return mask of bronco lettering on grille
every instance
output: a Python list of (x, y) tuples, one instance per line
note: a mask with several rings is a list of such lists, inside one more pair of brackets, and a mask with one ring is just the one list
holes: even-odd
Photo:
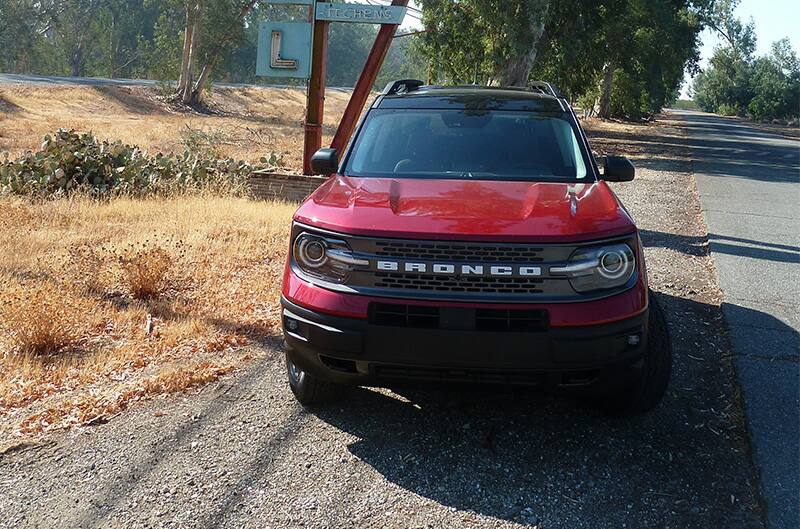
[(479, 264), (466, 264), (434, 263), (403, 261), (376, 260), (373, 268), (379, 271), (390, 272), (445, 275), (454, 276), (507, 276), (530, 277), (541, 276), (542, 272), (541, 267), (537, 266), (512, 264), (508, 265), (494, 265), (487, 266)]

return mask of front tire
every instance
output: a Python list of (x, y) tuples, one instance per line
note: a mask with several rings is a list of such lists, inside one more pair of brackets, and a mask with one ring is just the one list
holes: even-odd
[(654, 294), (650, 291), (649, 297), (648, 340), (643, 366), (635, 378), (626, 382), (626, 386), (608, 396), (603, 403), (603, 408), (610, 413), (633, 415), (644, 413), (656, 407), (666, 392), (672, 368), (672, 346), (669, 331), (663, 311)]
[(322, 405), (335, 400), (340, 397), (344, 390), (344, 386), (324, 381), (313, 376), (299, 368), (291, 359), (290, 355), (287, 353), (285, 358), (287, 371), (287, 375), (290, 388), (298, 402), (304, 406), (310, 407)]

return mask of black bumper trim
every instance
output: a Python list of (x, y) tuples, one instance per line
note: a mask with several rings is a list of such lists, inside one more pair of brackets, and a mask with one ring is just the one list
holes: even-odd
[[(639, 362), (646, 347), (647, 312), (613, 323), (584, 327), (551, 327), (545, 331), (533, 332), (483, 331), (470, 329), (416, 328), (376, 325), (365, 319), (347, 318), (318, 313), (282, 298), (284, 333), (291, 357), (298, 366), (318, 377), (335, 382), (367, 384), (372, 380), (386, 378), (456, 379), (482, 381), (503, 381), (516, 380), (520, 383), (535, 383), (541, 373), (608, 373)], [(639, 335), (639, 344), (631, 345), (627, 339), (632, 335)]]

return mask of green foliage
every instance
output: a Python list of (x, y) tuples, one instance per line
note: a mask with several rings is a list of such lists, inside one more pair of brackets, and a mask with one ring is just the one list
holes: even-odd
[(797, 116), (800, 111), (800, 64), (795, 52), (791, 48), (788, 39), (784, 39), (773, 44), (771, 56), (758, 58), (753, 65), (750, 86), (753, 96), (747, 107), (748, 114), (755, 119), (760, 120), (793, 117)]
[[(737, 26), (733, 24), (727, 46), (717, 48), (707, 68), (697, 75), (693, 84), (694, 100), (702, 110), (725, 115), (748, 116), (757, 120), (790, 119), (800, 114), (800, 63), (788, 40), (783, 39), (774, 43), (770, 55), (753, 59), (752, 54), (756, 41), (749, 36), (742, 39), (736, 31)], [(743, 39), (746, 44), (738, 45)], [(742, 31), (748, 33), (747, 26)]]
[(670, 106), (673, 108), (683, 110), (701, 110), (697, 104), (694, 100), (688, 99), (678, 99)]
[(554, 83), (573, 100), (578, 100), (586, 111), (595, 108), (601, 99), (605, 99), (611, 115), (635, 119), (658, 111), (674, 98), (685, 68), (695, 69), (698, 58), (698, 37), (703, 25), (691, 0), (653, 2), (646, 0), (584, 0), (491, 2), (483, 0), (422, 0), (424, 23), (431, 31), (423, 39), (422, 53), (428, 60), (433, 78), (455, 83), (480, 82), (503, 84), (507, 72), (528, 60), (532, 61), (532, 77), (545, 79)]
[(161, 81), (176, 80), (179, 76), (181, 57), (181, 49), (183, 38), (183, 30), (175, 31), (181, 25), (181, 15), (179, 11), (174, 9), (167, 9), (160, 14), (152, 29), (153, 38), (140, 44), (148, 68), (145, 76)]
[(549, 19), (539, 49), (539, 56), (533, 70), (532, 77), (536, 79), (543, 79), (553, 83), (572, 100), (582, 101), (581, 108), (591, 108), (599, 95), (597, 88), (597, 80), (606, 59), (606, 53), (603, 42), (603, 31), (605, 17), (609, 15), (601, 2), (572, 1), (551, 2), (549, 10)]
[[(426, 79), (427, 65), (419, 49), (420, 41), (413, 36), (394, 39), (375, 83), (375, 89), (382, 89), (388, 82), (399, 79)], [(363, 62), (359, 69), (363, 67)]]
[[(8, 193), (39, 196), (60, 195), (80, 191), (96, 195), (121, 194), (139, 195), (180, 193), (195, 190), (211, 190), (217, 192), (240, 194), (245, 192), (247, 178), (255, 168), (248, 163), (229, 159), (218, 159), (210, 155), (203, 148), (188, 149), (181, 155), (159, 154), (152, 156), (136, 147), (118, 142), (100, 141), (89, 133), (81, 134), (63, 129), (52, 135), (46, 136), (39, 151), (26, 153), (16, 159), (9, 159), (7, 153), (0, 165), (0, 191)], [(261, 163), (272, 168), (282, 164), (280, 158), (273, 155), (269, 159), (262, 158)]]
[(423, 10), (423, 23), (429, 32), (424, 35), (422, 51), (429, 61), (432, 77), (436, 80), (458, 84), (484, 81), (489, 82), (496, 80), (503, 84), (514, 84), (515, 72), (517, 65), (527, 74), (534, 63), (538, 43), (543, 31), (550, 1), (544, 0), (505, 0), (501, 2), (491, 2), (483, 0), (461, 0), (455, 3), (448, 0), (420, 0)]

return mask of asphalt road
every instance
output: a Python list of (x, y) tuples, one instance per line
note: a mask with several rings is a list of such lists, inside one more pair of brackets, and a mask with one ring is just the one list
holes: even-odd
[(692, 154), (694, 170), (709, 235), (710, 246), (725, 299), (723, 310), (729, 326), (737, 374), (742, 389), (754, 453), (770, 526), (775, 529), (795, 529), (800, 526), (800, 365), (798, 334), (800, 325), (800, 142), (756, 129), (740, 121), (697, 112), (676, 112), (675, 116), (684, 122)]

